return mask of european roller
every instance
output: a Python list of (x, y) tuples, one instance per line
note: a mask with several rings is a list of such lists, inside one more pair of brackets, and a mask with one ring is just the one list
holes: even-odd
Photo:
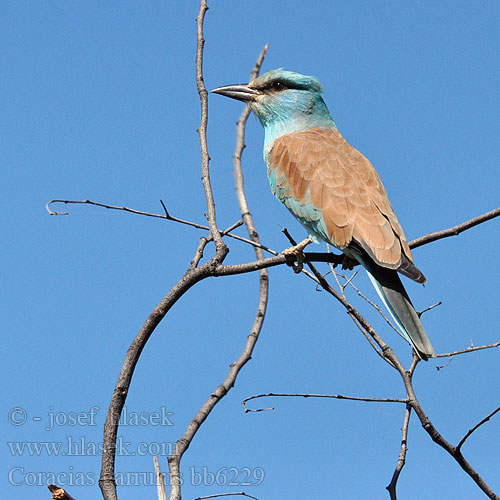
[(322, 97), (322, 85), (316, 78), (277, 68), (248, 83), (215, 88), (213, 92), (248, 103), (265, 129), (264, 156), (272, 192), (305, 228), (310, 236), (291, 251), (295, 253), (301, 252), (307, 244), (323, 240), (341, 250), (347, 258), (362, 265), (366, 270), (379, 295), (405, 337), (423, 360), (436, 354), (398, 274), (402, 274), (419, 283), (425, 283), (426, 278), (414, 264), (409, 245), (380, 178), (370, 161), (347, 142), (340, 133)]

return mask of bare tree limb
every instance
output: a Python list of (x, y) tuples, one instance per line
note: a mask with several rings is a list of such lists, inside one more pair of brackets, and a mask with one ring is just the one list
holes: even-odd
[(438, 301), (438, 302), (426, 308), (419, 312), (417, 310), (417, 314), (419, 317), (420, 318), (424, 313), (429, 311), (441, 305), (442, 305), (442, 301)]
[(257, 409), (251, 409), (247, 408), (246, 403), (252, 400), (267, 397), (291, 397), (314, 398), (321, 398), (336, 399), (357, 401), (366, 402), (389, 403), (408, 403), (408, 399), (390, 398), (355, 397), (353, 396), (337, 395), (323, 394), (301, 393), (267, 393), (252, 396), (245, 398), (241, 403), (245, 411), (245, 413), (254, 412), (270, 411), (276, 409), (272, 407)]
[(85, 204), (113, 210), (123, 211), (137, 215), (141, 215), (149, 217), (158, 218), (167, 220), (187, 225), (199, 229), (211, 230), (208, 226), (181, 219), (170, 215), (161, 199), (160, 201), (165, 211), (165, 214), (159, 214), (142, 211), (122, 206), (116, 206), (92, 201), (88, 199), (84, 200), (75, 200), (55, 199), (50, 201), (46, 204), (46, 208), (50, 215), (69, 215), (69, 212), (61, 212), (53, 211), (49, 206), (55, 203), (72, 204)]
[[(420, 403), (417, 398), (413, 387), (412, 378), (413, 370), (405, 371), (403, 367), (395, 355), (391, 350), (388, 354), (395, 363), (396, 368), (400, 374), (403, 380), (409, 401), (408, 403), (415, 412), (424, 430), (428, 433), (432, 440), (446, 451), (455, 459), (458, 464), (476, 483), (481, 490), (491, 499), (496, 500), (500, 500), (500, 497), (493, 492), (493, 491), (479, 474), (463, 456), (460, 450), (452, 445), (439, 433), (425, 413)], [(415, 353), (411, 364), (418, 363)]]
[(167, 493), (166, 494), (164, 479), (165, 475), (160, 470), (157, 456), (155, 454), (154, 459), (154, 465), (156, 481), (157, 488), (158, 500), (168, 500)]
[(208, 9), (207, 0), (201, 0), (198, 14), (196, 19), (197, 33), (196, 66), (196, 79), (201, 107), (201, 121), (198, 131), (200, 140), (200, 144), (202, 167), (202, 181), (205, 193), (207, 205), (207, 217), (209, 224), (212, 238), (214, 240), (217, 252), (223, 252), (227, 254), (228, 250), (222, 239), (217, 227), (215, 209), (215, 203), (211, 186), (209, 168), (210, 157), (208, 152), (207, 137), (208, 111), (208, 93), (205, 87), (203, 73), (203, 54), (205, 41), (203, 30), (204, 18)]
[[(394, 352), (359, 312), (346, 299), (333, 289), (323, 276), (316, 269), (311, 263), (307, 263), (311, 270), (320, 283), (324, 290), (331, 294), (334, 298), (342, 304), (350, 315), (354, 317), (380, 348), (383, 354), (383, 359), (399, 372), (405, 387), (408, 399), (408, 403), (415, 412), (421, 423), (424, 429), (429, 435), (433, 441), (444, 449), (456, 460), (459, 465), (476, 483), (481, 490), (490, 498), (496, 500), (500, 499), (487, 484), (484, 480), (478, 473), (456, 448), (452, 445), (439, 433), (425, 413), (417, 398), (413, 386), (412, 377), (419, 360), (414, 351), (410, 369), (406, 370), (401, 362)], [(293, 238), (290, 238), (293, 245)]]
[[(491, 211), (469, 220), (451, 228), (421, 236), (409, 243), (410, 248), (414, 249), (437, 240), (456, 235), (500, 215), (500, 207)], [(109, 209), (120, 210), (135, 214), (159, 218), (184, 224), (200, 229), (209, 230), (211, 229), (207, 226), (177, 218), (172, 216), (166, 211), (165, 215), (146, 212), (124, 207), (116, 206), (95, 202), (88, 200), (69, 200), (55, 199), (50, 201), (46, 204), (46, 208), (50, 215), (69, 215), (69, 212), (62, 212), (52, 211), (49, 206), (53, 203), (76, 204), (88, 204)], [(323, 262), (337, 264), (342, 264), (345, 256), (326, 252), (305, 252), (306, 260), (314, 262)], [(263, 245), (229, 232), (224, 235), (263, 249), (274, 255), (278, 255), (279, 253)]]
[(447, 229), (435, 232), (422, 236), (410, 242), (409, 245), (413, 249), (437, 240), (458, 235), (464, 231), (490, 220), (499, 216), (500, 216), (500, 207), (455, 226)]
[[(200, 427), (212, 411), (215, 406), (229, 391), (233, 386), (240, 371), (247, 362), (251, 359), (252, 353), (261, 331), (267, 307), (268, 295), (268, 272), (263, 267), (260, 271), (259, 285), (259, 298), (256, 316), (242, 353), (236, 361), (230, 365), (230, 369), (225, 379), (212, 394), (193, 418), (182, 436), (176, 443), (173, 453), (168, 459), (171, 482), (171, 500), (181, 500), (180, 462), (183, 455), (189, 446)], [(252, 241), (260, 244), (259, 236), (249, 209), (244, 190), (243, 175), (241, 165), (241, 157), (244, 147), (245, 124), (249, 114), (245, 108), (237, 124), (237, 140), (235, 153), (233, 158), (236, 188), (236, 192), (242, 217)], [(257, 75), (264, 59), (268, 46), (266, 45), (262, 50), (252, 74)], [(257, 258), (261, 261), (264, 257), (262, 248), (254, 247)], [(228, 496), (226, 495), (213, 495), (217, 496)]]
[[(209, 173), (209, 158), (206, 138), (208, 115), (208, 104), (207, 93), (203, 80), (203, 22), (207, 7), (206, 0), (201, 0), (197, 20), (197, 39), (196, 76), (201, 108), (201, 123), (199, 129), (201, 157), (202, 161), (202, 178), (207, 204), (207, 214), (211, 235), (215, 243), (216, 251), (214, 257), (200, 267), (196, 267), (201, 257), (207, 239), (201, 240), (194, 258), (189, 268), (179, 281), (158, 305), (150, 315), (134, 340), (128, 351), (117, 382), (110, 404), (104, 428), (102, 460), (101, 473), (99, 483), (104, 500), (117, 500), (116, 484), (114, 474), (117, 431), (120, 417), (128, 392), (134, 370), (145, 345), (160, 321), (181, 296), (200, 280), (212, 275), (212, 270), (222, 263), (227, 255), (228, 250), (217, 227), (215, 213), (215, 206)], [(172, 500), (180, 500), (180, 475), (171, 472), (171, 480), (178, 489), (176, 497), (172, 487)]]
[(406, 455), (407, 451), (407, 443), (408, 433), (411, 411), (411, 407), (408, 403), (406, 406), (404, 418), (403, 425), (401, 429), (402, 433), (402, 437), (401, 441), (400, 452), (395, 470), (391, 479), (390, 484), (386, 488), (389, 492), (391, 500), (397, 500), (396, 487), (399, 476), (405, 464)]
[(142, 351), (150, 337), (160, 322), (177, 301), (193, 286), (204, 278), (211, 276), (211, 269), (216, 261), (214, 257), (202, 266), (194, 268), (190, 267), (177, 283), (154, 309), (138, 333), (128, 350), (112, 396), (104, 427), (101, 473), (99, 483), (104, 500), (117, 500), (115, 477), (115, 465), (116, 440), (120, 417), (127, 397), (134, 371)]
[[(57, 216), (69, 215), (69, 212), (59, 212), (51, 210), (50, 205), (54, 203), (75, 204), (86, 204), (100, 207), (112, 210), (117, 210), (139, 215), (162, 219), (190, 226), (198, 229), (210, 231), (210, 227), (205, 225), (182, 219), (172, 216), (167, 210), (162, 200), (160, 200), (165, 210), (165, 214), (159, 214), (147, 212), (120, 206), (116, 206), (88, 200), (77, 200), (55, 199), (50, 201), (46, 204), (46, 208), (49, 214)], [(241, 224), (237, 224), (231, 230), (219, 231), (222, 236), (227, 236), (250, 245), (260, 248), (274, 255), (278, 255), (279, 253), (267, 247), (261, 243), (257, 243), (253, 241), (230, 232)], [(317, 261), (325, 261), (325, 253), (310, 254), (317, 255)]]
[(489, 344), (475, 347), (473, 346), (460, 350), (452, 352), (437, 354), (435, 357), (437, 358), (448, 357), (467, 353), (480, 350), (486, 349), (495, 348), (500, 346), (500, 342), (496, 342), (496, 343)]
[(466, 434), (461, 440), (457, 446), (456, 449), (457, 452), (460, 452), (461, 448), (465, 442), (470, 436), (473, 432), (474, 432), (481, 426), (485, 423), (489, 421), (494, 415), (500, 411), (500, 407), (498, 407), (467, 432)]

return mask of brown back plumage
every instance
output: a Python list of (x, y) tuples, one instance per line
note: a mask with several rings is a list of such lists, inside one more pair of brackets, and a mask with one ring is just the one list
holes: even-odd
[(321, 211), (328, 232), (330, 243), (342, 250), (346, 248), (358, 245), (380, 266), (399, 271), (417, 282), (425, 282), (425, 277), (414, 265), (410, 249), (402, 228), (394, 212), (380, 178), (371, 163), (345, 140), (337, 130), (312, 128), (282, 136), (276, 140), (268, 158), (268, 170), (275, 170), (276, 185), (284, 189), (302, 205), (312, 202), (315, 208)]

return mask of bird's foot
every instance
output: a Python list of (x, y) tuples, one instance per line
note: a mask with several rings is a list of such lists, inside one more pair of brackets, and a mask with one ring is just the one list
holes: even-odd
[(293, 269), (295, 273), (300, 273), (303, 268), (303, 263), (305, 259), (305, 256), (303, 251), (306, 246), (313, 242), (309, 237), (292, 247), (285, 249), (282, 253), (286, 256), (293, 256), (297, 261), (297, 265), (292, 262), (290, 264)]
[(344, 254), (344, 256), (342, 264), (342, 269), (345, 270), (353, 270), (354, 266), (360, 265), (358, 261)]

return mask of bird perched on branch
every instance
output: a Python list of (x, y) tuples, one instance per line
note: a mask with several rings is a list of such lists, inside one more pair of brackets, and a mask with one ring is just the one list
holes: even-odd
[(371, 163), (345, 140), (338, 130), (322, 97), (322, 84), (313, 77), (279, 69), (268, 72), (247, 84), (230, 85), (216, 88), (213, 92), (248, 103), (265, 129), (264, 157), (272, 191), (310, 234), (304, 241), (284, 252), (299, 255), (307, 244), (321, 240), (333, 245), (344, 253), (346, 257), (362, 265), (366, 270), (378, 293), (404, 335), (422, 359), (434, 356), (435, 352), (399, 277), (398, 272), (420, 283), (425, 283), (426, 279), (414, 263), (406, 237), (389, 201), (385, 188)]

